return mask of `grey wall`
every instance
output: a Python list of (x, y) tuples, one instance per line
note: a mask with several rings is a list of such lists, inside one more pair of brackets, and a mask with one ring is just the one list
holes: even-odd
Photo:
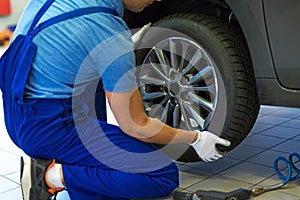
[(12, 24), (16, 24), (23, 11), (23, 10), (28, 2), (30, 1), (28, 0), (10, 0), (11, 6), (11, 15), (7, 16), (0, 16), (0, 31), (3, 31), (8, 25)]

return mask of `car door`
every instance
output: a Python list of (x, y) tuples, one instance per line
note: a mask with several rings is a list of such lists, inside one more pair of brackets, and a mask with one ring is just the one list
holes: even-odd
[(300, 84), (299, 80), (300, 68), (299, 56), (300, 44), (300, 0), (263, 0), (265, 15), (266, 27), (269, 41), (274, 64), (276, 73), (279, 81), (282, 86), (286, 88), (293, 89), (300, 89)]

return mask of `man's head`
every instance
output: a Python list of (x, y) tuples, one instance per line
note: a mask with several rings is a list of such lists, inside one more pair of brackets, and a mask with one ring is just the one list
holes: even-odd
[(162, 1), (160, 0), (122, 0), (123, 3), (125, 8), (133, 12), (140, 12), (146, 7), (153, 3), (155, 1)]

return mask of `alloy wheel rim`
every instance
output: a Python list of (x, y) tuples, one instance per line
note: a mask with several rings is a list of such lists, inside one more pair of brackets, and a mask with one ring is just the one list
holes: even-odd
[(215, 112), (218, 98), (218, 82), (216, 72), (216, 66), (207, 51), (200, 45), (192, 40), (181, 37), (170, 37), (156, 44), (149, 52), (139, 70), (139, 84), (145, 110), (150, 117), (157, 118), (175, 128), (191, 130), (204, 130), (209, 124)]

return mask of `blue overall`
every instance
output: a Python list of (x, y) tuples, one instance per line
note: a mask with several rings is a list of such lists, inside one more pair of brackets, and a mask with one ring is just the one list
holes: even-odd
[(37, 14), (31, 27), (26, 35), (18, 35), (0, 60), (0, 88), (3, 94), (3, 102), (6, 128), (12, 141), (28, 155), (38, 159), (50, 159), (55, 158), (57, 162), (62, 164), (65, 184), (71, 200), (87, 200), (145, 198), (157, 198), (168, 195), (178, 186), (178, 169), (171, 159), (151, 145), (144, 143), (129, 136), (122, 132), (119, 127), (106, 123), (105, 100), (103, 86), (100, 80), (96, 85), (91, 83), (91, 89), (85, 93), (95, 92), (94, 98), (90, 99), (88, 95), (83, 94), (75, 97), (62, 99), (24, 99), (24, 89), (29, 71), (35, 56), (37, 48), (32, 42), (32, 38), (43, 29), (55, 23), (82, 15), (98, 12), (115, 13), (110, 9), (98, 7), (85, 8), (60, 15), (36, 26), (39, 20), (50, 6), (54, 0), (48, 0)]

